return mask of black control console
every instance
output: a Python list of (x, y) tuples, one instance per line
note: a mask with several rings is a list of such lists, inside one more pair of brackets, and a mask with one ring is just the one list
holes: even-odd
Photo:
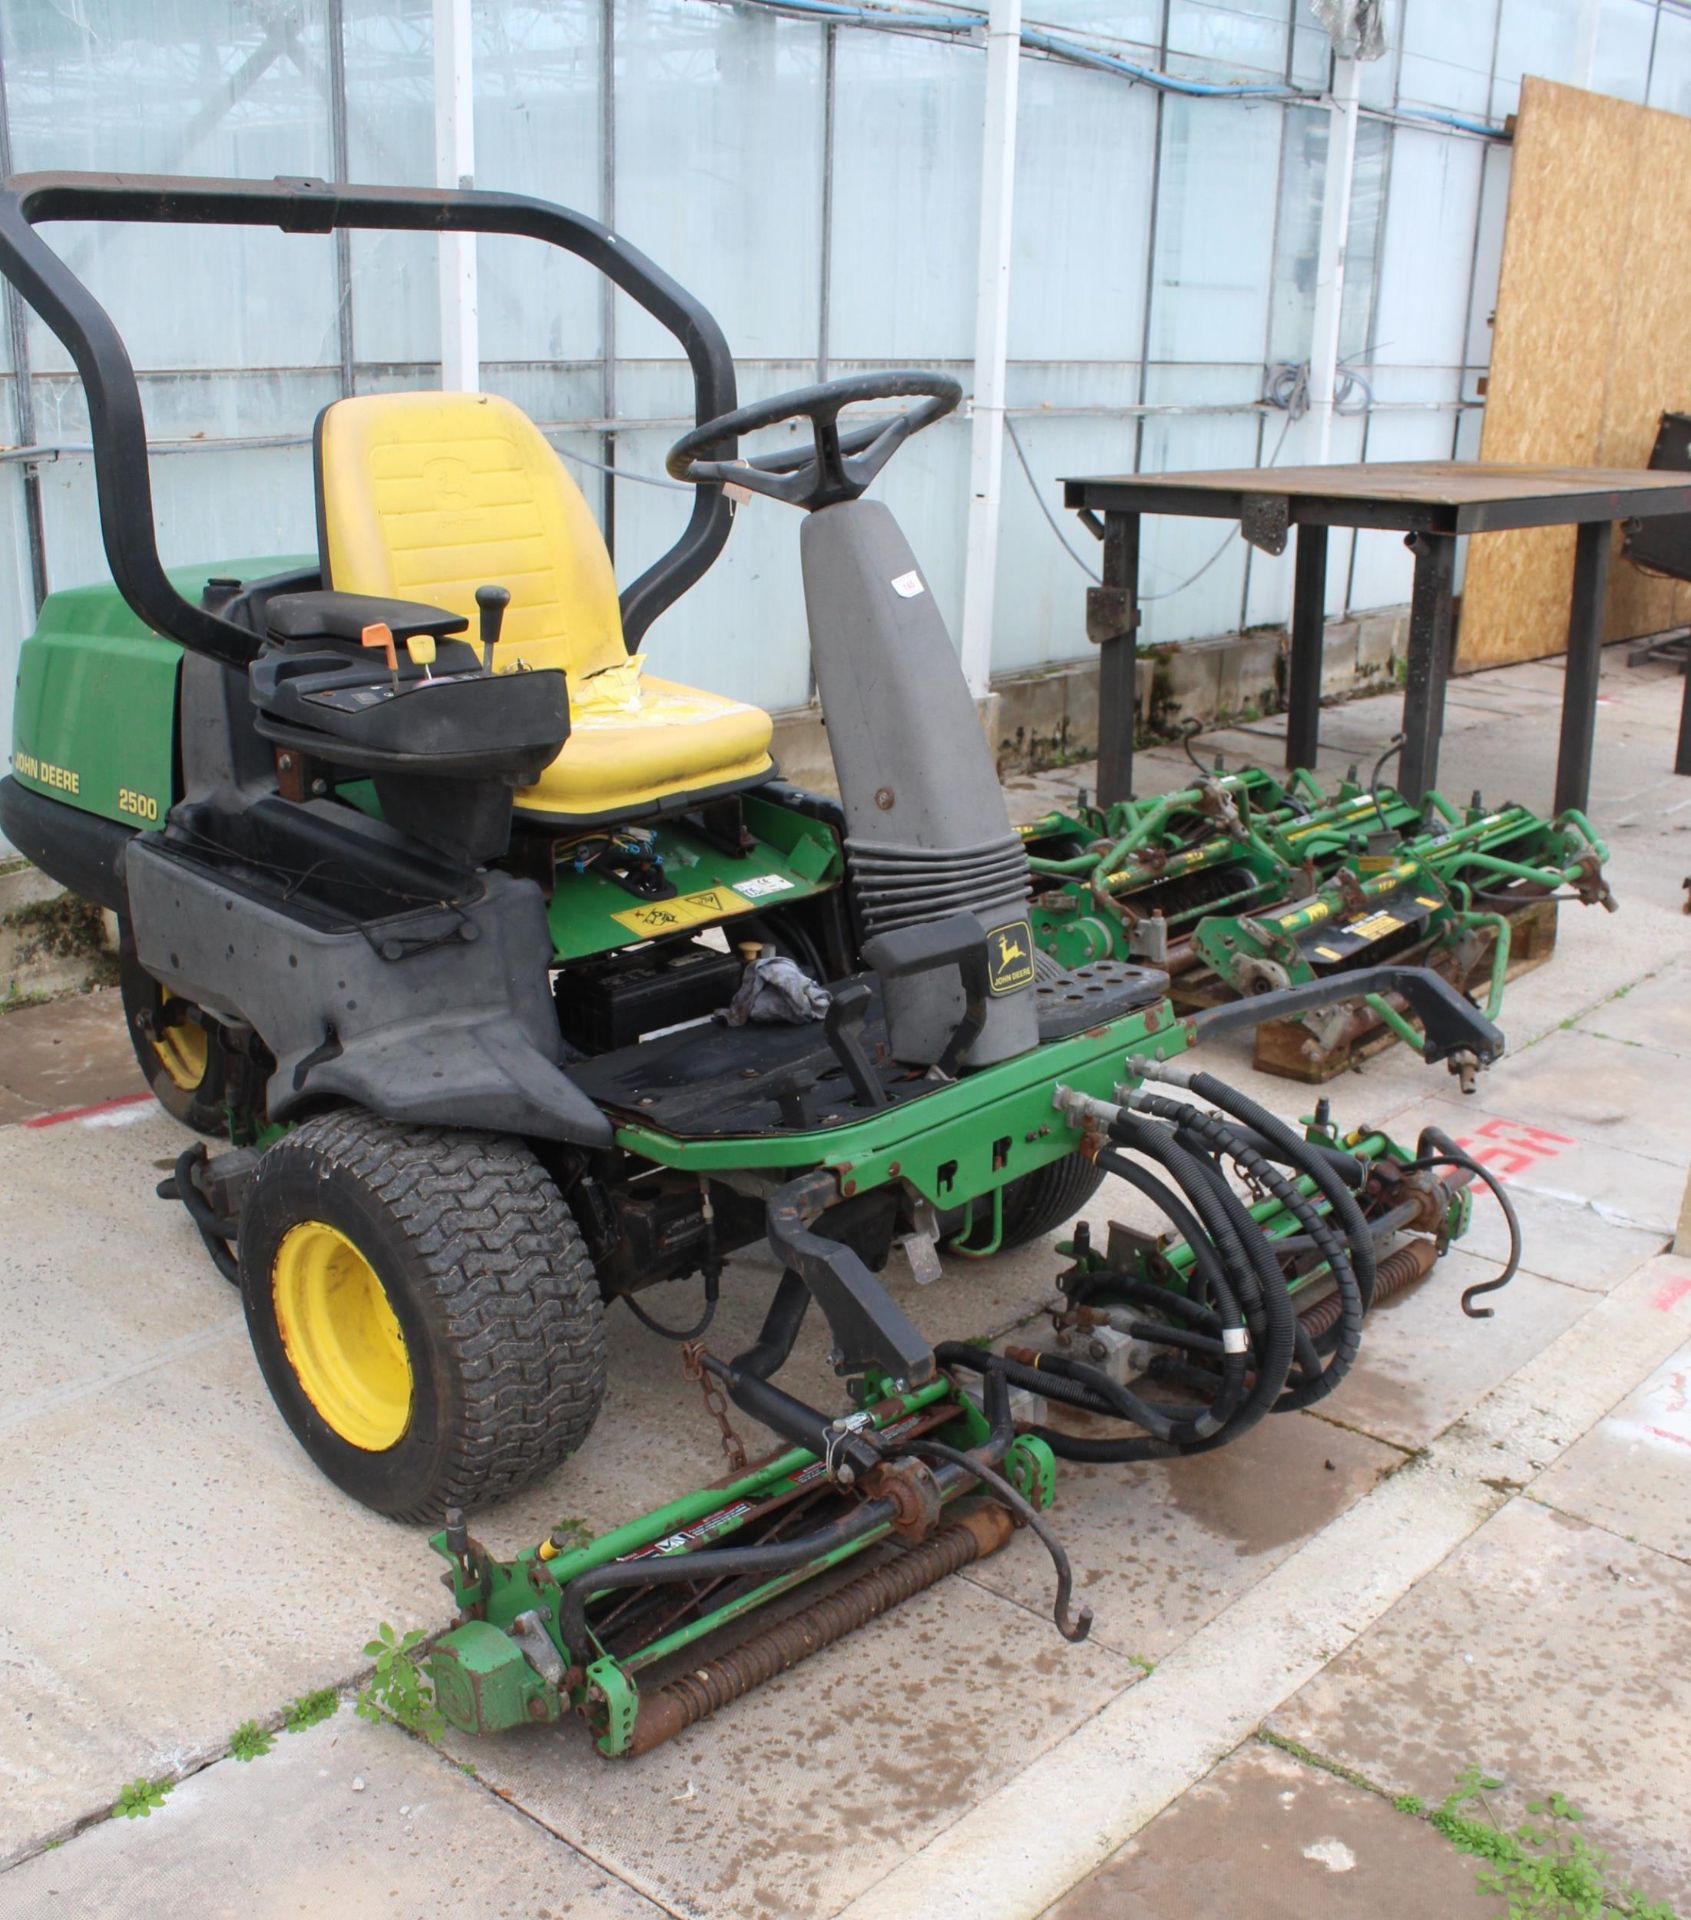
[(267, 638), (248, 675), (257, 731), (276, 749), (279, 785), (285, 797), (305, 799), (327, 784), (316, 766), (342, 777), (369, 775), (389, 823), (467, 861), (494, 858), (508, 843), (512, 793), (537, 779), (563, 746), (571, 727), (565, 674), (559, 670), (492, 672), (472, 645), (449, 637), (465, 631), (468, 621), (443, 609), (380, 597), (320, 591), (278, 596), (267, 607)]

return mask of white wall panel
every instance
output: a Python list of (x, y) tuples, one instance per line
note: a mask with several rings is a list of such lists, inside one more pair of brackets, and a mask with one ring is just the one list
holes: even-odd
[[(612, 0), (615, 225), (717, 313), (736, 356), (743, 400), (808, 382), (825, 337), (832, 372), (916, 363), (971, 377), (985, 60), (971, 41), (836, 28), (829, 311), (823, 315), (825, 27), (707, 0)], [(1021, 67), (1008, 381), (1011, 412), (1041, 495), (1056, 510), (1062, 473), (1297, 461), (1307, 428), (1257, 411), (1267, 363), (1307, 357), (1328, 120), (1320, 103), (1188, 98), (1032, 56)], [(15, 165), (270, 175), (332, 171), (326, 0), (80, 0), (69, 6), (12, 2), (0, 11)], [(1382, 403), (1366, 427), (1369, 458), (1472, 454), (1481, 416), (1452, 410), (1487, 360), (1510, 152), (1437, 127), (1365, 116), (1359, 129), (1340, 349)], [(341, 385), (333, 243), (322, 236), (65, 228), (54, 236), (112, 309), (135, 354), (154, 437), (220, 440), (301, 434)], [(1691, 14), (1650, 0), (1387, 0), (1388, 57), (1362, 69), (1364, 107), (1495, 119), (1513, 108), (1526, 71), (1691, 114)], [(599, 213), (605, 208), (605, 0), (473, 0), (477, 181)], [(488, 238), (478, 248), (483, 381), (541, 419), (602, 517), (606, 490), (597, 420), (604, 400), (604, 300), (596, 275), (531, 243)], [(657, 668), (778, 707), (803, 702), (810, 684), (793, 512), (762, 502), (743, 511), (724, 559), (649, 638)], [(1328, 45), (1303, 0), (1043, 0), (1028, 23), (1206, 83), (1326, 84)], [(309, 454), (297, 447), (159, 454), (153, 466), (166, 558), (211, 560), (312, 544)], [(432, 19), (427, 0), (344, 0), (350, 172), (358, 180), (422, 185), (433, 177)], [(691, 385), (674, 340), (622, 298), (616, 305), (616, 570), (625, 584), (672, 541), (689, 497), (643, 484), (692, 413)], [(1291, 563), (1230, 547), (1188, 586), (1223, 532), (1211, 523), (1151, 520), (1144, 541), (1147, 640), (1172, 643), (1287, 617)], [(995, 660), (1001, 673), (1084, 656), (1081, 570), (1058, 542), (1012, 449), (1006, 448)], [(351, 247), (356, 382), (361, 392), (433, 385), (438, 378), (436, 245), (427, 235), (355, 235)], [(959, 415), (902, 450), (876, 489), (900, 514), (954, 632), (961, 598), (969, 430)], [(87, 460), (71, 458), (43, 472), (52, 580), (67, 585), (103, 574)], [(1328, 609), (1393, 603), (1407, 594), (1409, 561), (1395, 535), (1332, 538)], [(21, 474), (0, 468), (0, 702), (29, 616)], [(43, 438), (86, 439), (86, 407), (63, 353), (34, 325), (34, 399)], [(1335, 458), (1360, 455), (1365, 423), (1349, 414), (1336, 425)], [(1072, 543), (1096, 565), (1097, 543), (1067, 520)]]

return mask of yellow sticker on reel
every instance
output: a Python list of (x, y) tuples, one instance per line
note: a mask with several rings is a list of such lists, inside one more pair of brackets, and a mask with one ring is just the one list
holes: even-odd
[(667, 900), (650, 902), (613, 915), (614, 920), (642, 939), (652, 938), (753, 910), (755, 904), (726, 885)]
[(1379, 939), (1402, 928), (1406, 923), (1389, 913), (1381, 911), (1367, 918), (1349, 923), (1345, 930), (1365, 940)]

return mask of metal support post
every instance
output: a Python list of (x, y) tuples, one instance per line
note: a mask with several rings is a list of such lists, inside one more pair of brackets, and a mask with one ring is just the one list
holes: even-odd
[(990, 0), (987, 34), (987, 71), (982, 151), (973, 409), (961, 661), (972, 695), (979, 700), (989, 692), (1001, 493), (1022, 0)]
[(1398, 786), (1406, 798), (1417, 804), (1436, 783), (1446, 679), (1450, 660), (1455, 546), (1454, 535), (1416, 533), (1405, 539), (1415, 556), (1411, 603), (1407, 676), (1403, 713), (1403, 741)]
[(1583, 811), (1588, 802), (1595, 729), (1595, 710), (1600, 673), (1605, 594), (1612, 539), (1611, 524), (1599, 521), (1578, 525), (1554, 805), (1557, 814), (1571, 807)]
[(1691, 775), (1691, 652), (1682, 664), (1683, 686), (1680, 721), (1674, 766), (1674, 772), (1679, 775)]
[[(471, 0), (433, 0), (436, 184), (444, 188), (469, 189), (474, 187), (473, 90)], [(438, 235), (442, 390), (479, 391), (479, 346), (476, 235), (461, 231)]]
[[(350, 180), (347, 88), (346, 84), (344, 0), (328, 0), (327, 13), (329, 100), (332, 172), (336, 184), (345, 184)], [(343, 398), (356, 393), (355, 337), (353, 324), (351, 230), (342, 226), (334, 232), (337, 335)]]
[(1088, 592), (1088, 635), (1100, 648), (1097, 802), (1103, 808), (1132, 798), (1134, 746), (1137, 718), (1136, 688), (1140, 517), (1137, 513), (1111, 513), (1107, 516), (1103, 555), (1103, 585)]
[(1331, 459), (1331, 439), (1338, 374), (1340, 330), (1357, 131), (1360, 61), (1335, 57), (1329, 108), (1329, 134), (1318, 245), (1308, 389), (1312, 424), (1311, 461), (1323, 465)]
[(1328, 528), (1323, 525), (1300, 523), (1296, 529), (1294, 592), (1287, 685), (1286, 767), (1315, 770), (1317, 763), (1328, 544)]

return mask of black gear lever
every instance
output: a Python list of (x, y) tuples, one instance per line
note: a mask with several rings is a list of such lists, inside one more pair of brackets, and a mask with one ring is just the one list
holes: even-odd
[(479, 610), (479, 637), (482, 649), (484, 671), (491, 674), (493, 670), (493, 653), (501, 634), (503, 619), (511, 599), (510, 590), (498, 585), (482, 585), (475, 589), (474, 598)]

